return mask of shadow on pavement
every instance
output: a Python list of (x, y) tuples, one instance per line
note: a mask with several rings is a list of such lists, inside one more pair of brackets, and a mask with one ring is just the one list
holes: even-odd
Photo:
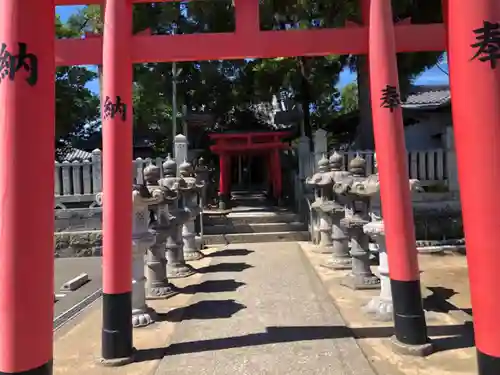
[[(301, 327), (267, 327), (265, 332), (232, 337), (179, 343), (175, 343), (165, 348), (159, 348), (139, 350), (137, 354), (136, 362), (160, 359), (166, 356), (213, 351), (234, 348), (239, 348), (271, 344), (352, 337), (359, 339), (370, 338), (386, 338), (393, 335), (393, 327), (348, 328), (344, 326), (303, 326)], [(433, 339), (436, 352), (470, 347), (474, 347), (473, 331), (472, 324), (459, 325), (433, 326), (428, 327), (428, 335), (438, 337)]]
[(432, 311), (437, 312), (448, 313), (451, 311), (462, 311), (468, 315), (472, 316), (472, 308), (462, 308), (458, 307), (449, 301), (449, 299), (458, 294), (454, 289), (443, 287), (426, 287), (432, 294), (428, 296), (423, 299), (423, 306), (426, 311)]
[(222, 249), (224, 250), (217, 251), (210, 254), (206, 255), (206, 257), (217, 257), (236, 256), (245, 256), (250, 254), (254, 252), (254, 251), (246, 249)]
[(205, 273), (226, 272), (241, 272), (249, 268), (252, 268), (253, 266), (246, 263), (240, 262), (236, 263), (222, 263), (211, 265), (197, 269), (199, 273)]
[[(226, 300), (213, 300), (199, 301), (190, 305), (169, 311), (168, 313), (158, 313), (158, 321), (164, 321), (177, 322), (187, 320), (197, 320), (220, 319), (226, 319), (231, 317), (238, 312), (246, 308), (246, 306), (231, 299)], [(183, 311), (179, 315), (179, 309)]]
[(208, 293), (231, 292), (236, 291), (240, 287), (246, 285), (245, 283), (236, 281), (232, 279), (225, 279), (223, 280), (208, 280), (203, 282), (199, 284), (193, 284), (180, 289), (179, 288), (179, 292), (185, 294)]
[(432, 294), (428, 296), (423, 299), (423, 306), (426, 311), (431, 311), (448, 313), (450, 311), (457, 310), (459, 309), (447, 300), (457, 294), (453, 289), (442, 287), (426, 287)]

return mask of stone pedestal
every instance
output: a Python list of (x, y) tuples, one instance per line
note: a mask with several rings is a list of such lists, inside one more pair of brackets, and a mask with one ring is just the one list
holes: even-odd
[(344, 208), (337, 210), (331, 213), (332, 223), (332, 256), (323, 266), (330, 269), (337, 270), (344, 270), (351, 269), (352, 265), (352, 259), (350, 254), (348, 237), (344, 228), (341, 223), (341, 221), (345, 215)]
[(155, 232), (156, 236), (155, 243), (147, 250), (147, 281), (146, 286), (148, 299), (162, 299), (169, 298), (179, 293), (178, 290), (173, 284), (169, 283), (166, 270), (167, 266), (166, 252), (165, 250), (167, 234), (165, 230)]
[(133, 188), (132, 196), (133, 206), (132, 246), (132, 323), (133, 327), (144, 327), (154, 322), (154, 311), (146, 305), (146, 294), (145, 285), (146, 279), (144, 271), (144, 257), (146, 250), (154, 244), (155, 240), (154, 234), (149, 231), (149, 222), (150, 218), (149, 205), (153, 205), (158, 203), (162, 200), (161, 197), (152, 197), (148, 190), (145, 186), (137, 185)]
[(332, 238), (332, 225), (331, 218), (328, 212), (323, 211), (321, 205), (321, 201), (313, 202), (312, 209), (316, 210), (319, 220), (318, 226), (317, 228), (319, 232), (319, 242), (317, 247), (312, 250), (315, 252), (325, 254), (331, 254), (333, 250), (332, 245), (333, 245)]
[(189, 261), (198, 260), (204, 257), (199, 249), (196, 242), (195, 219), (200, 214), (201, 210), (198, 204), (198, 194), (205, 185), (198, 185), (197, 182), (198, 182), (194, 176), (194, 170), (192, 164), (186, 161), (180, 165), (179, 170), (180, 175), (179, 188), (182, 200), (182, 205), (187, 215), (187, 221), (184, 222), (181, 233), (183, 244), (184, 260)]
[(163, 187), (172, 194), (172, 199), (167, 201), (167, 206), (169, 218), (169, 225), (165, 233), (166, 235), (165, 248), (167, 260), (167, 274), (168, 278), (180, 278), (189, 276), (197, 272), (194, 268), (186, 264), (183, 251), (182, 232), (182, 225), (188, 221), (189, 217), (189, 213), (182, 208), (178, 208), (179, 189), (183, 182), (181, 178), (176, 177), (177, 171), (177, 164), (169, 155), (163, 165), (164, 178), (159, 181), (159, 185)]
[(192, 217), (187, 223), (182, 226), (183, 251), (185, 260), (188, 261), (198, 260), (203, 258), (203, 254), (200, 252), (196, 243), (196, 236), (194, 220)]
[(183, 249), (184, 259), (187, 261), (191, 261), (198, 260), (203, 258), (203, 253), (198, 249), (200, 249), (199, 245), (196, 240), (195, 222), (195, 218), (200, 214), (200, 207), (193, 207), (188, 204), (187, 203), (187, 207), (184, 207), (185, 213), (188, 219), (182, 226), (181, 231), (181, 236), (183, 245)]
[(351, 239), (351, 248), (350, 253), (352, 257), (352, 264), (351, 273), (343, 279), (341, 284), (355, 290), (374, 289), (380, 289), (380, 279), (372, 273), (370, 267), (369, 238), (363, 231), (363, 226), (369, 222), (350, 218), (346, 218), (341, 220), (341, 224), (345, 226)]
[(207, 165), (203, 157), (199, 157), (197, 165), (195, 169), (195, 174), (197, 185), (201, 186), (200, 197), (201, 204), (199, 205), (203, 208), (207, 207), (208, 201), (208, 189), (210, 170)]
[(229, 209), (229, 205), (230, 199), (229, 195), (219, 193), (218, 196), (218, 206), (219, 210), (225, 210)]
[(315, 212), (310, 216), (314, 219), (311, 224), (313, 227), (313, 232), (319, 231), (319, 242), (313, 250), (315, 252), (325, 254), (331, 254), (333, 250), (332, 247), (331, 225), (332, 225), (330, 214), (332, 203), (332, 188), (334, 183), (329, 172), (328, 160), (324, 154), (323, 157), (318, 161), (317, 172), (311, 177), (306, 179), (306, 184), (314, 189), (315, 199), (311, 206), (311, 211)]
[(186, 263), (183, 250), (182, 229), (184, 222), (187, 221), (189, 213), (181, 209), (177, 209), (174, 214), (175, 218), (173, 221), (174, 225), (172, 227), (167, 233), (167, 238), (165, 248), (166, 248), (167, 264), (167, 276), (172, 279), (177, 278), (182, 278), (190, 276), (196, 273), (196, 270), (191, 266)]
[[(311, 208), (309, 219), (310, 223), (309, 224), (309, 229), (311, 236), (311, 240), (313, 244), (314, 245), (318, 246), (320, 242), (319, 227), (319, 220), (318, 213), (314, 210)], [(315, 246), (312, 251), (317, 252), (318, 250)]]
[(389, 274), (389, 268), (386, 247), (385, 239), (384, 224), (382, 220), (378, 220), (367, 224), (363, 228), (365, 233), (371, 237), (376, 243), (378, 247), (379, 257), (379, 264), (378, 268), (380, 277), (381, 287), (380, 295), (374, 298), (365, 306), (364, 311), (369, 314), (373, 315), (376, 320), (385, 321), (391, 321), (393, 318), (393, 306), (391, 288)]
[(153, 245), (155, 241), (154, 234), (148, 233), (140, 236), (140, 237), (133, 239), (133, 243), (132, 284), (132, 324), (134, 328), (147, 326), (155, 321), (155, 312), (146, 305), (146, 292), (145, 288), (146, 278), (144, 272), (144, 256), (146, 252), (146, 249)]
[(370, 266), (369, 237), (363, 232), (363, 226), (370, 222), (370, 215), (369, 217), (371, 191), (367, 189), (366, 183), (367, 179), (365, 175), (366, 171), (366, 161), (358, 155), (349, 162), (349, 170), (350, 174), (343, 177), (334, 185), (334, 190), (337, 194), (341, 194), (345, 199), (345, 218), (340, 221), (341, 227), (345, 227), (350, 239), (350, 254), (352, 258), (352, 265), (351, 272), (342, 282), (343, 285), (356, 290), (367, 289), (376, 289), (380, 288), (380, 280), (371, 271)]

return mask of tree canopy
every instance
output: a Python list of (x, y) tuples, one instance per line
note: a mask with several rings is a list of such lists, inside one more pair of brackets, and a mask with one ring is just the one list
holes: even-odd
[[(58, 67), (56, 71), (55, 83), (56, 95), (56, 119), (55, 123), (56, 129), (56, 156), (60, 155), (78, 139), (84, 139), (90, 136), (96, 129), (99, 125), (99, 98), (85, 86), (96, 78), (97, 74), (84, 67), (75, 66), (73, 67)], [(60, 38), (69, 38), (79, 35), (66, 25), (63, 25), (59, 17), (56, 17), (56, 35)]]
[[(236, 61), (206, 61), (176, 63), (153, 63), (136, 65), (134, 69), (134, 130), (136, 139), (147, 138), (161, 152), (165, 152), (165, 145), (171, 141), (173, 116), (172, 97), (173, 79), (177, 82), (177, 114), (184, 105), (189, 111), (210, 113), (214, 120), (213, 127), (221, 129), (267, 126), (249, 109), (252, 105), (271, 102), (273, 95), (301, 104), (306, 135), (314, 129), (331, 125), (339, 115), (358, 110), (358, 89), (355, 84), (349, 85), (340, 92), (337, 87), (340, 72), (347, 67), (355, 69), (357, 56), (331, 56), (314, 58), (306, 57), (240, 60)], [(233, 0), (137, 4), (134, 8), (134, 32), (151, 29), (153, 34), (224, 32), (235, 31)], [(260, 2), (261, 28), (265, 30), (276, 29), (342, 27), (346, 21), (362, 22), (357, 0), (334, 1), (328, 0), (265, 0)], [(84, 87), (89, 81), (96, 78), (96, 74), (81, 66), (58, 69), (58, 135), (64, 139), (87, 134), (96, 128), (89, 123), (98, 125), (98, 98)], [(440, 2), (430, 2), (426, 0), (393, 0), (395, 22), (410, 17), (414, 23), (440, 22), (441, 18)], [(57, 24), (58, 37), (74, 37), (86, 32), (100, 33), (102, 29), (101, 8), (92, 4), (70, 17), (66, 25)], [(438, 61), (440, 53), (410, 53), (398, 55), (401, 88), (404, 93), (418, 75)]]

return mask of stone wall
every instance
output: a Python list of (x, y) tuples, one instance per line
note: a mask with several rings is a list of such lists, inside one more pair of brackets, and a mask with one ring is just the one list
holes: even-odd
[(59, 258), (68, 257), (79, 257), (100, 256), (102, 247), (102, 234), (101, 230), (102, 214), (101, 207), (97, 208), (60, 209), (55, 210), (55, 231), (54, 235), (55, 251), (55, 257)]
[(54, 234), (55, 250), (55, 258), (80, 257), (102, 256), (102, 231), (90, 231), (63, 232), (57, 232)]
[(70, 231), (68, 232), (81, 231), (101, 230), (102, 214), (102, 210), (99, 206), (98, 208), (85, 208), (63, 209), (55, 210), (55, 232)]
[(460, 211), (416, 211), (414, 213), (415, 229), (416, 239), (420, 241), (437, 241), (453, 239), (460, 239), (464, 238), (462, 218)]
[(415, 193), (413, 196), (413, 204), (415, 227), (416, 237), (418, 241), (437, 241), (453, 239), (461, 239), (464, 237), (459, 196), (458, 192), (446, 192), (444, 193)]
[[(101, 228), (102, 212), (101, 208), (56, 210), (55, 215), (55, 257), (77, 257), (100, 256), (102, 249), (102, 235)], [(413, 200), (416, 236), (417, 240), (422, 242), (437, 241), (463, 238), (463, 232), (460, 205), (457, 193), (425, 193), (414, 195)]]

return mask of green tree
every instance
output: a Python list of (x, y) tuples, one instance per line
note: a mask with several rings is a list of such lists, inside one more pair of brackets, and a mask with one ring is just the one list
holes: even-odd
[(340, 107), (339, 114), (341, 115), (351, 113), (357, 111), (359, 108), (359, 97), (357, 84), (353, 82), (345, 86), (341, 91)]
[[(181, 105), (186, 105), (189, 110), (211, 112), (215, 120), (215, 128), (239, 127), (241, 123), (256, 124), (247, 108), (252, 104), (269, 101), (274, 94), (300, 102), (303, 109), (306, 134), (310, 134), (312, 129), (330, 124), (339, 110), (344, 113), (348, 107), (340, 105), (344, 99), (335, 87), (342, 67), (360, 65), (362, 59), (351, 56), (330, 56), (318, 58), (299, 57), (264, 60), (258, 59), (244, 61), (211, 61), (178, 63), (177, 84), (179, 114)], [(234, 31), (233, 9), (231, 0), (203, 2), (138, 4), (134, 7), (134, 32), (150, 29), (155, 34), (183, 33), (228, 32)], [(172, 63), (142, 64), (135, 67), (134, 103), (135, 135), (142, 137), (149, 137), (162, 147), (170, 141), (172, 125), (172, 84), (173, 78)], [(261, 4), (261, 28), (265, 30), (297, 28), (342, 27), (346, 20), (361, 22), (359, 0), (334, 1), (328, 0), (263, 0)], [(424, 0), (401, 0), (394, 3), (395, 21), (411, 16), (414, 23), (440, 21), (440, 6)], [(408, 54), (398, 57), (399, 61), (402, 89), (409, 87), (412, 79), (425, 69), (435, 63), (440, 54)], [(99, 6), (88, 6), (70, 21), (74, 30), (99, 32), (102, 25)], [(358, 101), (361, 112), (371, 118), (367, 85), (358, 83)], [(367, 78), (360, 68), (359, 79)]]
[[(98, 97), (91, 92), (86, 86), (90, 82), (96, 79), (97, 75), (93, 72), (83, 67), (74, 66), (76, 67), (58, 67), (56, 71), (55, 83), (56, 99), (56, 157), (60, 156), (71, 144), (75, 139), (88, 137), (94, 132), (99, 125), (99, 102)], [(64, 38), (75, 37), (75, 32), (63, 24), (58, 16), (56, 19), (56, 34), (58, 38)]]

